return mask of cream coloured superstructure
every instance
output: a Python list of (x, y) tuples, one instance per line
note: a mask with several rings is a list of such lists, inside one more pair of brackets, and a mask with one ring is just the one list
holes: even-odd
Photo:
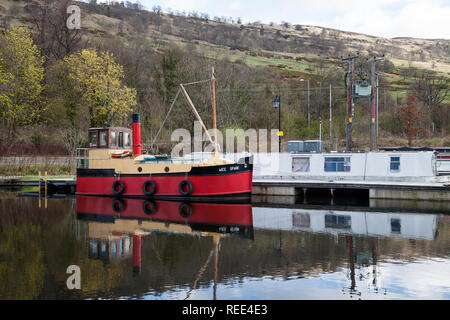
[(212, 166), (217, 165), (232, 164), (236, 162), (221, 158), (212, 158), (199, 162), (191, 162), (185, 159), (180, 159), (180, 162), (174, 162), (170, 160), (157, 162), (156, 161), (143, 163), (143, 160), (148, 157), (153, 157), (150, 155), (140, 155), (137, 157), (130, 156), (119, 158), (113, 157), (113, 154), (124, 151), (125, 150), (103, 149), (89, 149), (89, 169), (115, 169), (116, 172), (124, 174), (134, 174), (138, 173), (143, 174), (172, 173), (189, 172), (194, 167)]

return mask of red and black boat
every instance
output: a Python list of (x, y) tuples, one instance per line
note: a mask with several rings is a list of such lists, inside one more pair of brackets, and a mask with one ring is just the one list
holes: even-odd
[[(190, 159), (173, 159), (169, 157), (153, 156), (141, 154), (139, 137), (139, 115), (134, 114), (133, 132), (126, 128), (95, 128), (89, 129), (90, 149), (83, 149), (84, 153), (79, 152), (78, 158), (76, 195), (87, 195), (125, 197), (162, 197), (170, 199), (188, 198), (192, 200), (213, 199), (218, 200), (235, 199), (249, 199), (252, 188), (252, 164), (249, 157), (233, 162), (225, 159), (215, 158), (197, 162)], [(133, 135), (133, 149), (129, 144)]]
[[(125, 197), (154, 197), (170, 199), (188, 198), (192, 200), (249, 200), (252, 189), (252, 175), (253, 167), (250, 156), (236, 162), (219, 157), (216, 142), (208, 135), (215, 148), (213, 157), (205, 160), (197, 160), (189, 158), (173, 158), (169, 156), (158, 156), (143, 154), (141, 146), (141, 131), (139, 114), (133, 114), (133, 129), (118, 127), (89, 128), (89, 149), (79, 149), (77, 160), (77, 195), (87, 195)], [(182, 85), (179, 85), (206, 132), (205, 127)]]

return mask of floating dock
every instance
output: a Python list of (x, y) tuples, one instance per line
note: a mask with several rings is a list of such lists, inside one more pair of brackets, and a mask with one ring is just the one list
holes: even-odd
[(12, 177), (8, 178), (0, 179), (0, 188), (12, 188), (35, 187), (41, 187), (41, 189), (45, 189), (45, 185), (47, 185), (47, 193), (75, 194), (76, 190), (76, 179), (49, 179), (23, 180), (19, 177)]
[(450, 201), (450, 183), (417, 183), (407, 182), (343, 181), (279, 180), (272, 179), (256, 180), (254, 178), (252, 194), (266, 196), (289, 196), (302, 197), (306, 199), (319, 196), (332, 199), (338, 197), (354, 197), (372, 199), (420, 200), (431, 201)]

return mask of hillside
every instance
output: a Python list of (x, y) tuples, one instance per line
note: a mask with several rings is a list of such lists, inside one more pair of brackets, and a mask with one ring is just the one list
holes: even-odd
[[(82, 29), (92, 35), (125, 37), (135, 34), (140, 34), (151, 38), (156, 42), (192, 42), (199, 46), (200, 51), (206, 55), (219, 54), (226, 48), (228, 57), (234, 59), (250, 56), (262, 58), (260, 64), (272, 65), (268, 58), (272, 58), (273, 65), (277, 65), (280, 60), (292, 60), (312, 62), (322, 61), (336, 64), (340, 57), (358, 52), (363, 56), (384, 55), (398, 68), (410, 67), (435, 71), (450, 76), (450, 39), (385, 38), (315, 26), (303, 25), (269, 25), (258, 23), (242, 24), (223, 22), (224, 18), (215, 17), (216, 21), (199, 16), (205, 16), (194, 12), (186, 16), (126, 8), (119, 4), (113, 5), (102, 4), (93, 5), (75, 1), (82, 9)], [(24, 1), (0, 0), (0, 19), (3, 24), (7, 21), (16, 25), (29, 23), (30, 18), (30, 8), (41, 1), (32, 0)], [(288, 65), (287, 70), (302, 70), (301, 66), (296, 67)], [(259, 64), (256, 59), (250, 59), (249, 63)]]
[[(345, 102), (344, 77), (348, 65), (340, 58), (359, 52), (360, 56), (356, 68), (368, 71), (367, 57), (384, 55), (385, 60), (377, 64), (377, 72), (380, 77), (380, 138), (386, 138), (385, 144), (403, 144), (404, 140), (397, 139), (402, 133), (400, 117), (392, 107), (404, 104), (408, 93), (412, 92), (419, 96), (422, 82), (439, 89), (438, 94), (444, 98), (437, 101), (426, 102), (426, 96), (422, 100), (419, 138), (445, 137), (450, 129), (450, 97), (448, 93), (450, 77), (450, 39), (385, 38), (315, 26), (306, 25), (245, 23), (224, 17), (211, 18), (205, 13), (168, 13), (142, 10), (137, 6), (118, 4), (99, 4), (74, 1), (80, 6), (82, 15), (82, 43), (68, 51), (91, 46), (104, 50), (110, 50), (125, 67), (127, 84), (138, 89), (138, 108), (147, 112), (149, 131), (143, 133), (151, 136), (175, 94), (173, 84), (204, 77), (205, 70), (198, 70), (206, 61), (212, 61), (222, 73), (223, 84), (219, 82), (219, 101), (232, 115), (223, 125), (235, 127), (277, 127), (276, 116), (264, 117), (270, 109), (270, 97), (281, 90), (286, 99), (284, 105), (289, 111), (283, 118), (283, 125), (288, 128), (286, 139), (317, 138), (318, 118), (328, 111), (328, 98), (327, 87), (331, 85), (338, 90), (334, 91), (333, 110), (337, 114), (333, 121), (333, 139), (338, 139), (338, 145), (342, 145), (344, 134), (343, 122), (339, 115), (345, 114)], [(38, 46), (49, 44), (40, 44), (35, 17), (39, 7), (45, 2), (38, 0), (19, 1), (0, 0), (0, 29), (13, 25), (26, 25), (35, 33)], [(305, 83), (298, 82), (301, 78), (311, 80), (312, 128), (304, 131), (306, 95)], [(354, 124), (355, 135), (361, 136), (360, 147), (366, 146), (367, 131), (365, 120)], [(442, 141), (434, 140), (425, 144), (443, 145)], [(48, 64), (52, 64), (62, 56), (55, 56)], [(324, 134), (328, 134), (328, 125), (324, 124)], [(359, 99), (358, 104), (365, 108), (365, 102)], [(264, 112), (258, 111), (263, 100)], [(183, 125), (182, 119), (178, 119), (178, 125)], [(166, 72), (173, 78), (168, 81)], [(240, 91), (238, 97), (232, 90)], [(357, 118), (366, 116), (362, 112)]]
[(84, 25), (89, 31), (97, 30), (105, 34), (119, 35), (125, 37), (136, 32), (151, 38), (156, 43), (174, 42), (180, 44), (188, 42), (195, 44), (199, 52), (207, 57), (227, 57), (231, 60), (243, 59), (249, 66), (270, 66), (289, 71), (296, 71), (307, 74), (312, 72), (316, 66), (343, 66), (339, 57), (358, 52), (363, 56), (384, 55), (395, 66), (397, 70), (387, 70), (389, 82), (400, 81), (402, 69), (425, 69), (450, 77), (450, 39), (434, 40), (407, 38), (390, 39), (314, 26), (300, 25), (267, 25), (258, 23), (242, 24), (221, 22), (220, 18), (213, 20), (201, 18), (193, 12), (190, 16), (179, 16), (171, 14), (132, 10), (124, 8), (103, 5), (88, 9), (84, 19)]

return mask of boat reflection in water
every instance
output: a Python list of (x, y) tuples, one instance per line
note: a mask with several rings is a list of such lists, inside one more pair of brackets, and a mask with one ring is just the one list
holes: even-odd
[[(138, 199), (116, 199), (105, 197), (77, 196), (77, 216), (82, 224), (86, 241), (89, 241), (89, 257), (126, 268), (121, 283), (115, 289), (113, 297), (136, 296), (152, 299), (156, 296), (172, 299), (216, 297), (217, 290), (224, 299), (256, 297), (265, 299), (292, 298), (358, 298), (367, 299), (410, 297), (402, 291), (421, 268), (431, 268), (423, 261), (431, 261), (441, 280), (446, 278), (438, 272), (448, 259), (448, 241), (449, 221), (447, 216), (417, 213), (379, 212), (358, 208), (291, 208), (269, 207), (264, 205), (203, 203)], [(434, 294), (438, 296), (447, 286), (444, 279), (442, 284), (429, 284)], [(431, 281), (422, 274), (418, 280)]]
[[(370, 291), (386, 295), (386, 288), (380, 287), (378, 279), (381, 274), (377, 268), (379, 260), (380, 244), (380, 238), (404, 238), (411, 241), (420, 240), (433, 241), (438, 235), (437, 216), (433, 214), (370, 212), (335, 210), (313, 210), (286, 208), (276, 208), (254, 207), (253, 212), (254, 228), (258, 229), (313, 233), (334, 235), (337, 240), (339, 236), (344, 236), (345, 240), (348, 266), (347, 275), (350, 285), (342, 289), (343, 294), (349, 294), (350, 297), (361, 296), (362, 292), (358, 288), (358, 282), (365, 282)], [(363, 244), (356, 239), (361, 238), (368, 240)], [(282, 242), (280, 232), (280, 244)]]
[(313, 210), (290, 208), (276, 208), (254, 207), (253, 212), (254, 227), (264, 229), (273, 229), (299, 231), (311, 232), (316, 233), (340, 234), (362, 236), (380, 236), (392, 238), (403, 238), (412, 239), (431, 240), (435, 239), (437, 230), (437, 217), (433, 214), (374, 212), (367, 212), (358, 210)]
[(252, 208), (251, 204), (226, 204), (185, 202), (135, 199), (115, 199), (104, 197), (76, 196), (77, 218), (88, 222), (89, 246), (89, 258), (100, 259), (109, 263), (121, 260), (133, 256), (133, 272), (137, 277), (141, 272), (141, 263), (142, 247), (145, 236), (154, 232), (181, 233), (195, 236), (212, 237), (212, 248), (209, 256), (199, 272), (198, 279), (214, 255), (214, 299), (216, 294), (218, 259), (220, 239), (225, 236), (236, 235), (246, 239), (253, 239), (253, 231)]

